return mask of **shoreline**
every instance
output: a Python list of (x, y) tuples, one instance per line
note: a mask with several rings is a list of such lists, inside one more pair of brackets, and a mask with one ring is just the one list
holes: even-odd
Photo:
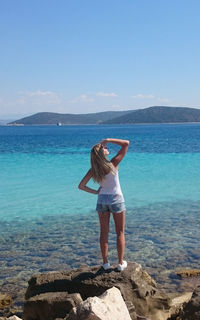
[(65, 126), (63, 127), (70, 126), (105, 126), (109, 127), (116, 126), (126, 126), (131, 125), (129, 126), (138, 125), (177, 125), (196, 124), (200, 124), (200, 122), (198, 121), (196, 122), (149, 122), (131, 123), (118, 123), (108, 124), (94, 123), (84, 124), (76, 123), (64, 124), (64, 123), (58, 126), (55, 122), (55, 124), (0, 124), (0, 126), (5, 127), (5, 126), (8, 127), (33, 127), (42, 126), (46, 127), (49, 126), (56, 127), (60, 127)]

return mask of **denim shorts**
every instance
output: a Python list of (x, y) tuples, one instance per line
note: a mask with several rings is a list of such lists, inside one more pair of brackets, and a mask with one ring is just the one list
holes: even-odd
[(122, 195), (103, 194), (99, 194), (98, 197), (96, 208), (97, 211), (100, 212), (106, 212), (119, 213), (126, 210), (125, 205), (124, 199)]

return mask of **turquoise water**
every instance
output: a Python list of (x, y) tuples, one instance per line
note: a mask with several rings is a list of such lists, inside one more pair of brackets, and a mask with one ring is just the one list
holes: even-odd
[[(128, 153), (119, 167), (120, 180), (126, 203), (127, 211), (126, 235), (127, 243), (126, 255), (127, 259), (136, 261), (147, 267), (172, 270), (178, 267), (199, 267), (200, 249), (199, 251), (200, 221), (199, 215), (200, 207), (200, 124), (174, 125), (163, 125), (85, 126), (69, 126), (55, 127), (51, 126), (19, 127), (0, 127), (0, 242), (1, 246), (0, 261), (1, 272), (0, 283), (6, 289), (17, 281), (22, 281), (22, 287), (33, 272), (74, 267), (86, 262), (91, 265), (100, 263), (100, 253), (98, 245), (98, 219), (95, 210), (96, 196), (77, 190), (78, 183), (89, 168), (89, 153), (91, 146), (103, 138), (110, 137), (129, 139), (131, 143)], [(113, 222), (111, 222), (110, 243), (110, 262), (116, 262), (115, 238)], [(112, 156), (118, 150), (118, 146), (108, 145)], [(99, 188), (96, 184), (90, 182), (90, 187)]]
[[(66, 127), (0, 127), (1, 144), (0, 163), (0, 171), (1, 175), (0, 186), (1, 191), (0, 198), (0, 216), (2, 220), (16, 219), (25, 220), (47, 214), (86, 214), (95, 210), (96, 196), (79, 191), (77, 187), (80, 180), (89, 168), (89, 148), (100, 139), (109, 135), (127, 138), (132, 142), (128, 154), (120, 165), (120, 179), (127, 205), (129, 209), (163, 201), (200, 200), (200, 190), (199, 186), (200, 178), (199, 162), (200, 158), (200, 125), (162, 125), (153, 126), (102, 127), (98, 126)], [(111, 157), (117, 149), (112, 146), (111, 151)], [(93, 188), (98, 186), (90, 183)], [(144, 152), (145, 146), (147, 150)]]
[[(82, 192), (77, 189), (77, 185), (82, 177), (87, 171), (89, 167), (88, 154), (40, 154), (18, 153), (16, 154), (4, 154), (0, 156), (1, 164), (1, 177), (0, 186), (1, 190), (0, 199), (0, 213), (1, 220), (17, 219), (22, 220), (30, 219), (47, 214), (86, 214), (95, 210), (96, 196)], [(126, 201), (127, 208), (131, 209), (142, 206), (163, 201), (194, 200), (200, 200), (200, 190), (199, 186), (200, 178), (200, 172), (199, 167), (200, 157), (200, 153), (173, 153), (165, 154), (139, 153), (129, 152), (119, 168), (121, 184)], [(98, 188), (94, 183), (90, 182), (91, 187)]]

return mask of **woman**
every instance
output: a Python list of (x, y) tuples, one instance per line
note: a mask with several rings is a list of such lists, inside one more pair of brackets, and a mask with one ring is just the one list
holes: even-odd
[[(91, 168), (80, 182), (79, 189), (94, 194), (98, 194), (98, 197), (96, 209), (98, 212), (100, 224), (100, 245), (103, 261), (103, 267), (106, 271), (111, 268), (110, 264), (108, 261), (108, 239), (109, 227), (110, 213), (112, 213), (114, 218), (116, 234), (117, 234), (118, 268), (119, 271), (123, 271), (127, 266), (127, 262), (123, 260), (125, 247), (125, 238), (124, 234), (125, 220), (125, 204), (119, 181), (118, 172), (118, 165), (125, 155), (128, 149), (129, 141), (125, 140), (108, 138), (93, 146), (91, 153)], [(109, 161), (107, 157), (109, 154), (107, 147), (107, 143), (113, 143), (121, 146), (119, 152)], [(86, 185), (91, 178), (100, 184), (99, 190), (94, 190)]]

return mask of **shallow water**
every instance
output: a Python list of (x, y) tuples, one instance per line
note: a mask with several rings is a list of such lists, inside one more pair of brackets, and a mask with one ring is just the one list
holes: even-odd
[[(99, 230), (98, 218), (95, 210), (96, 196), (77, 190), (77, 185), (89, 167), (89, 151), (91, 146), (103, 138), (112, 136), (131, 140), (129, 151), (119, 168), (121, 185), (127, 205), (126, 224), (126, 259), (140, 263), (152, 273), (160, 283), (167, 282), (172, 286), (177, 280), (166, 276), (179, 267), (199, 267), (200, 253), (199, 247), (200, 229), (200, 184), (200, 124), (182, 125), (96, 126), (36, 127), (0, 127), (0, 239), (0, 282), (3, 291), (14, 291), (24, 289), (30, 276), (37, 271), (59, 270), (79, 266), (83, 264), (95, 265), (101, 263), (100, 252), (98, 244)], [(115, 235), (113, 222), (111, 218), (110, 247), (110, 262), (116, 263)], [(117, 146), (110, 146), (111, 156), (116, 152)], [(90, 182), (91, 187), (99, 187)]]

